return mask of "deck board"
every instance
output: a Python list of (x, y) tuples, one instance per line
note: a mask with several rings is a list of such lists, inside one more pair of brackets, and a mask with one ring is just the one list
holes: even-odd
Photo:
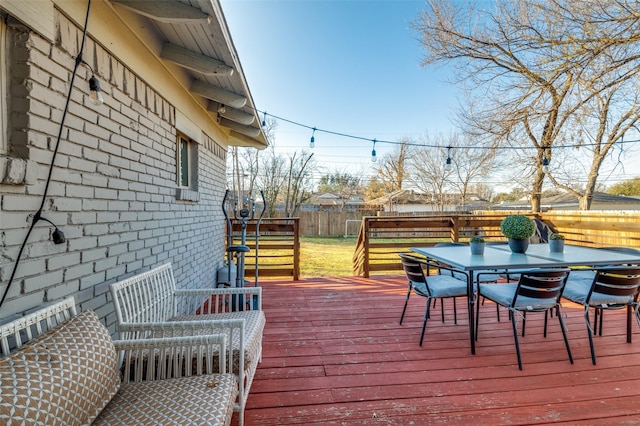
[(467, 315), (462, 298), (457, 303), (458, 325), (453, 324), (453, 303), (445, 301), (445, 323), (440, 322), (440, 305), (432, 312), (422, 348), (418, 344), (425, 300), (413, 295), (402, 326), (399, 319), (406, 293), (406, 281), (401, 275), (386, 275), (368, 279), (357, 277), (303, 279), (297, 282), (271, 280), (263, 281), (263, 306), (267, 319), (263, 340), (263, 357), (252, 386), (245, 413), (246, 425), (320, 424), (324, 425), (521, 424), (640, 424), (640, 330), (634, 322), (634, 343), (626, 344), (624, 311), (606, 311), (603, 336), (595, 338), (598, 365), (592, 366), (582, 308), (567, 302), (563, 305), (575, 364), (569, 363), (557, 319), (550, 318), (547, 338), (543, 338), (543, 315), (528, 315), (526, 325), (526, 335), (520, 339), (524, 370), (518, 370), (511, 324), (505, 311), (497, 322), (495, 306), (488, 301), (481, 307), (480, 330), (475, 355), (470, 355)]

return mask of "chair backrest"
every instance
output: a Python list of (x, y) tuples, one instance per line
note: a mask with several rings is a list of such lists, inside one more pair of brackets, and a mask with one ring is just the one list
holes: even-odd
[(10, 351), (19, 348), (32, 339), (54, 327), (65, 322), (77, 314), (77, 311), (74, 298), (70, 297), (47, 307), (43, 308), (25, 316), (18, 318), (11, 322), (0, 326), (0, 354), (5, 355), (9, 355)]
[(176, 287), (170, 262), (148, 271), (110, 285), (114, 305), (118, 324), (132, 323), (164, 322), (175, 316), (176, 309), (174, 296)]
[[(516, 295), (513, 300), (512, 306), (516, 306), (518, 297), (525, 297), (535, 299), (539, 301), (548, 300), (549, 305), (555, 305), (561, 297), (570, 271), (568, 268), (559, 268), (557, 269), (542, 269), (531, 271), (526, 271), (520, 272), (520, 276), (516, 291)], [(544, 304), (540, 307), (545, 308)]]
[(634, 299), (637, 298), (640, 286), (640, 266), (626, 266), (622, 267), (610, 267), (598, 269), (595, 276), (591, 289), (586, 301), (590, 300), (591, 296), (594, 292), (607, 295), (624, 297), (628, 296)]
[(422, 283), (426, 284), (425, 274), (424, 273), (423, 266), (424, 262), (420, 259), (404, 254), (400, 253), (399, 255), (401, 258), (403, 269), (405, 273), (408, 280), (412, 283)]

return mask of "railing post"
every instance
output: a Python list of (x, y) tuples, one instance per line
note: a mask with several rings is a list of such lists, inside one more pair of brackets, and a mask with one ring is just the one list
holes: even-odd
[(299, 280), (300, 274), (300, 225), (299, 227), (300, 219), (298, 218), (293, 218), (294, 232), (294, 251), (293, 255), (294, 259), (293, 274), (293, 280), (295, 281)]
[(363, 269), (363, 276), (368, 279), (370, 274), (369, 257), (369, 233), (370, 229), (369, 224), (369, 219), (365, 217), (363, 219), (364, 237), (364, 241), (363, 248), (364, 246)]
[(452, 216), (450, 217), (451, 229), (451, 239), (454, 243), (459, 241), (459, 217), (457, 216)]

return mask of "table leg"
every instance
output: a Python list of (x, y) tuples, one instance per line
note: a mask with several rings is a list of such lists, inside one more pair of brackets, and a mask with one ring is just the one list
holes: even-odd
[(468, 282), (468, 286), (467, 290), (468, 294), (468, 308), (469, 328), (470, 344), (471, 350), (471, 354), (475, 355), (475, 325), (474, 316), (475, 312), (474, 307), (475, 304), (473, 286), (473, 271), (470, 271), (467, 277)]

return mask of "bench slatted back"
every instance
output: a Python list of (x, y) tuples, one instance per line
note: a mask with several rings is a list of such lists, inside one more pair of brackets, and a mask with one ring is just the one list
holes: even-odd
[(176, 315), (175, 296), (175, 283), (170, 262), (151, 270), (110, 285), (118, 323), (139, 323), (162, 322), (167, 321)]
[(74, 297), (70, 297), (45, 308), (44, 308), (8, 323), (0, 326), (0, 354), (7, 356), (11, 351), (19, 348), (32, 339), (61, 323), (65, 322), (77, 314)]

